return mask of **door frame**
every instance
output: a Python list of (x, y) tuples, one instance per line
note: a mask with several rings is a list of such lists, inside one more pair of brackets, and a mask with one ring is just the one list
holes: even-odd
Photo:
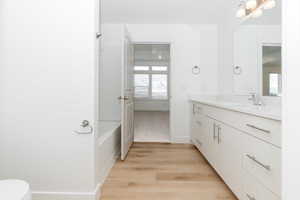
[(172, 94), (173, 94), (171, 85), (172, 85), (173, 80), (172, 71), (173, 62), (174, 44), (173, 42), (157, 42), (153, 41), (149, 42), (140, 42), (142, 41), (136, 42), (134, 40), (132, 41), (133, 45), (141, 44), (148, 45), (158, 45), (160, 44), (165, 45), (169, 45), (170, 49), (170, 57), (168, 73), (168, 84), (169, 108), (169, 142), (171, 143), (175, 141), (174, 139), (175, 137), (173, 133), (172, 126), (172, 105)]

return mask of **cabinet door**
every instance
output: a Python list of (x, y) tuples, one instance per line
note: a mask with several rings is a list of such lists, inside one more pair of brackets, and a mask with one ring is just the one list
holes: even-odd
[(201, 153), (205, 156), (206, 156), (208, 151), (209, 145), (208, 147), (209, 131), (208, 120), (206, 116), (202, 115), (200, 117), (199, 115), (197, 119), (196, 120), (197, 131), (197, 135), (196, 137), (197, 141), (201, 144), (200, 149)]
[(243, 188), (242, 187), (242, 149), (242, 133), (235, 129), (223, 124), (218, 124), (218, 143), (218, 152), (217, 150), (218, 157), (218, 161), (217, 165), (219, 166), (219, 172), (221, 176), (234, 193), (240, 198), (242, 195)]
[(203, 109), (201, 105), (197, 104), (193, 103), (195, 104), (191, 104), (191, 138), (195, 146), (203, 153), (203, 148), (205, 141), (204, 142), (205, 138), (204, 135), (206, 132), (205, 128), (206, 126), (205, 117), (203, 114)]
[(193, 103), (189, 104), (191, 105), (190, 108), (191, 106), (190, 111), (191, 109), (190, 116), (190, 123), (191, 131), (190, 129), (191, 137), (192, 140), (195, 144), (197, 137), (197, 135), (199, 131), (198, 129), (199, 129), (197, 122), (198, 114), (195, 110), (195, 106), (197, 106)]
[(206, 158), (214, 168), (218, 171), (219, 166), (218, 165), (218, 152), (217, 133), (217, 125), (216, 121), (210, 118), (206, 118), (206, 134), (204, 135), (205, 139), (205, 144), (206, 148), (205, 149), (204, 154)]

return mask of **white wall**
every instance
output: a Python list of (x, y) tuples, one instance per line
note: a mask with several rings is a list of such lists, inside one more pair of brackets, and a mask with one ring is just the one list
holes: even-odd
[(239, 75), (233, 75), (233, 90), (234, 94), (239, 95), (248, 95), (252, 92), (262, 94), (262, 70), (263, 66), (262, 61), (262, 46), (265, 44), (281, 44), (281, 26), (271, 25), (243, 25), (236, 30), (234, 34), (234, 66), (240, 66), (243, 72)]
[(283, 74), (283, 125), (282, 132), (283, 141), (282, 145), (283, 153), (283, 157), (282, 161), (283, 167), (283, 181), (282, 185), (283, 187), (282, 200), (292, 200), (300, 198), (299, 188), (300, 172), (300, 161), (299, 157), (300, 151), (299, 140), (300, 142), (300, 136), (298, 133), (299, 124), (300, 106), (299, 107), (300, 97), (299, 89), (300, 81), (299, 77), (300, 71), (300, 61), (299, 57), (300, 47), (300, 11), (299, 13), (300, 5), (300, 1), (283, 1)]
[(103, 35), (102, 42), (101, 64), (100, 71), (100, 120), (109, 121), (120, 121), (121, 117), (121, 106), (118, 97), (121, 96), (121, 84), (122, 76), (121, 76), (123, 52), (124, 30), (124, 25), (116, 24), (104, 24), (102, 27), (102, 31)]
[[(77, 135), (72, 131), (78, 128), (82, 120), (86, 119), (94, 123), (95, 113), (94, 99), (95, 93), (95, 23), (96, 9), (95, 1), (65, 0), (42, 1), (36, 0), (19, 1), (14, 0), (0, 0), (0, 7), (0, 106), (0, 154), (1, 162), (0, 179), (12, 178), (23, 179), (29, 182), (34, 192), (43, 192), (40, 196), (52, 198), (60, 192), (80, 193), (88, 196), (93, 193), (95, 188), (94, 149), (94, 135)], [(48, 192), (53, 192), (51, 196)]]
[(228, 5), (228, 8), (224, 10), (222, 18), (219, 24), (218, 23), (219, 31), (219, 68), (218, 72), (219, 86), (219, 93), (224, 94), (232, 94), (233, 92), (233, 75), (232, 71), (234, 60), (233, 62), (234, 39), (233, 35), (237, 25), (237, 21), (235, 17), (235, 15), (237, 3), (235, 0), (230, 0), (232, 1), (226, 1)]
[[(133, 42), (164, 42), (171, 43), (171, 95), (172, 97), (170, 102), (171, 112), (171, 128), (172, 140), (175, 142), (185, 142), (189, 141), (189, 118), (188, 93), (216, 94), (218, 90), (218, 80), (217, 76), (218, 72), (218, 29), (216, 25), (198, 25), (176, 24), (131, 24), (127, 26), (132, 38)], [(197, 76), (192, 74), (192, 66), (198, 65), (201, 69), (201, 74)]]

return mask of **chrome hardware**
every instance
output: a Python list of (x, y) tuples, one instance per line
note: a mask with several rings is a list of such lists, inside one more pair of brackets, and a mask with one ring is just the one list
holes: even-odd
[(93, 129), (90, 125), (90, 122), (87, 120), (83, 120), (80, 125), (80, 129), (78, 130), (74, 130), (75, 133), (80, 134), (91, 134), (93, 133)]
[(233, 69), (234, 74), (237, 75), (241, 75), (242, 73), (242, 67), (238, 66), (235, 66)]
[(120, 100), (129, 100), (129, 97), (125, 97), (127, 96), (123, 97), (121, 96), (117, 98)]
[(193, 111), (193, 114), (195, 114), (195, 104), (193, 104), (193, 109), (192, 107)]
[(270, 134), (271, 132), (271, 131), (260, 128), (250, 124), (246, 124), (246, 126), (247, 126), (254, 129), (264, 132)]
[(88, 120), (84, 120), (82, 121), (80, 126), (84, 128), (88, 127), (90, 124)]
[(221, 138), (220, 136), (221, 130), (221, 128), (222, 127), (218, 126), (218, 144), (222, 143), (221, 142)]
[(215, 122), (213, 125), (213, 139), (215, 140), (217, 138), (216, 134), (216, 130), (217, 126)]
[(263, 104), (263, 103), (259, 95), (259, 94), (254, 93), (250, 93), (251, 97), (247, 100), (251, 100), (253, 103), (253, 105), (260, 106), (264, 105)]
[(97, 31), (96, 36), (97, 39), (101, 37), (102, 35), (99, 31), (98, 33)]
[(201, 70), (200, 72), (200, 67), (198, 66), (194, 66), (192, 69), (192, 74), (196, 75), (200, 74)]
[(257, 199), (248, 194), (246, 194), (246, 195), (249, 200), (255, 200)]
[(250, 156), (252, 155), (247, 154), (247, 157), (262, 167), (269, 171), (271, 171), (271, 167), (268, 165), (266, 165), (257, 160), (255, 156)]

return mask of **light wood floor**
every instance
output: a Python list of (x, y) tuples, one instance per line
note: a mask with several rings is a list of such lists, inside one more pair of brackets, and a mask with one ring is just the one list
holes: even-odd
[(135, 114), (135, 141), (140, 142), (168, 142), (170, 141), (169, 132), (169, 112), (149, 111), (136, 111)]
[(232, 193), (214, 171), (207, 162), (201, 155), (192, 145), (176, 144), (137, 143), (135, 142), (125, 162), (117, 161), (103, 187), (101, 200), (237, 200)]

